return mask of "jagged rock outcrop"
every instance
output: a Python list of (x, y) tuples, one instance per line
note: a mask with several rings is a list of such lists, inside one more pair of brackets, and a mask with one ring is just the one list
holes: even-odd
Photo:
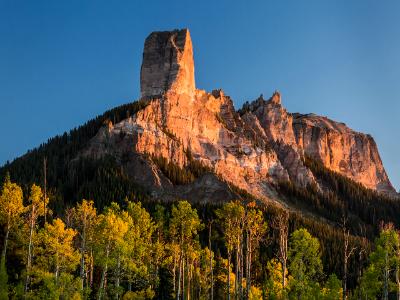
[[(215, 90), (210, 93), (195, 88), (193, 50), (189, 32), (185, 29), (168, 32), (154, 32), (145, 40), (141, 78), (141, 91), (142, 99), (151, 99), (146, 107), (134, 115), (117, 124), (110, 124), (102, 129), (91, 142), (84, 154), (97, 157), (107, 154), (114, 155), (134, 179), (151, 188), (156, 196), (169, 199), (177, 196), (200, 200), (214, 199), (231, 198), (235, 196), (226, 188), (229, 182), (262, 200), (280, 201), (273, 186), (281, 181), (291, 181), (298, 186), (305, 187), (309, 184), (318, 185), (312, 173), (304, 164), (304, 154), (319, 160), (327, 167), (378, 191), (394, 192), (383, 166), (375, 143), (371, 137), (352, 131), (344, 125), (319, 116), (291, 114), (282, 106), (280, 92), (275, 92), (270, 99), (266, 100), (261, 96), (251, 103), (246, 103), (240, 111), (235, 110), (232, 99), (221, 90)], [(148, 155), (161, 156), (181, 167), (188, 165), (187, 149), (191, 152), (193, 158), (211, 169), (216, 175), (200, 178), (195, 182), (186, 186), (174, 186), (147, 157)]]
[(264, 129), (269, 139), (278, 142), (282, 142), (289, 145), (295, 145), (296, 143), (295, 136), (293, 131), (292, 122), (292, 117), (282, 105), (281, 102), (281, 96), (279, 92), (275, 92), (269, 100), (267, 101), (261, 96), (256, 100), (249, 105), (249, 108), (252, 113), (256, 115)]
[(292, 181), (302, 186), (306, 186), (315, 182), (314, 178), (310, 170), (305, 167), (303, 163), (303, 153), (300, 148), (297, 147), (295, 136), (293, 129), (293, 118), (281, 104), (281, 96), (279, 92), (275, 92), (268, 101), (264, 99), (262, 95), (250, 104), (246, 103), (243, 109), (256, 117), (263, 129), (268, 142), (273, 148), (283, 166), (287, 171)]

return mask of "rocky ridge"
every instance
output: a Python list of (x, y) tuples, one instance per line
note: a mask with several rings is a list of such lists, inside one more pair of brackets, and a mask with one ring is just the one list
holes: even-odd
[[(305, 155), (321, 161), (326, 167), (350, 178), (374, 190), (391, 194), (395, 193), (382, 164), (376, 144), (371, 136), (355, 132), (344, 125), (320, 116), (310, 115), (291, 114), (282, 106), (280, 92), (275, 92), (270, 99), (266, 100), (261, 96), (253, 102), (244, 104), (242, 110), (236, 111), (230, 97), (225, 95), (221, 89), (209, 92), (195, 88), (194, 73), (193, 50), (189, 30), (185, 29), (166, 32), (152, 32), (145, 42), (141, 72), (141, 91), (142, 99), (147, 99), (150, 103), (136, 114), (116, 124), (110, 124), (99, 131), (83, 154), (97, 158), (110, 153), (122, 164), (133, 179), (150, 188), (156, 197), (171, 198), (175, 197), (196, 198), (203, 201), (233, 198), (226, 183), (230, 183), (265, 201), (280, 201), (273, 185), (281, 181), (291, 181), (298, 186), (305, 187), (309, 184), (319, 185), (312, 173), (303, 163)], [(210, 174), (199, 179), (195, 183), (181, 186), (174, 186), (147, 156), (151, 155), (163, 157), (184, 169), (188, 162), (187, 151), (190, 151), (194, 159), (211, 169), (217, 176)]]

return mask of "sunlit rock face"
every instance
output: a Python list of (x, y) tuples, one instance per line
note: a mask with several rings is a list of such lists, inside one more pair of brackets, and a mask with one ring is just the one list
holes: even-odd
[[(318, 185), (312, 173), (304, 164), (304, 156), (308, 155), (320, 161), (327, 167), (378, 191), (394, 192), (383, 166), (375, 143), (371, 137), (353, 131), (342, 124), (314, 115), (291, 114), (283, 107), (280, 93), (276, 92), (266, 101), (262, 96), (250, 103), (246, 103), (240, 111), (235, 110), (232, 99), (221, 90), (215, 90), (210, 93), (195, 88), (194, 73), (193, 50), (189, 31), (185, 29), (166, 32), (155, 32), (149, 35), (145, 42), (141, 75), (141, 93), (143, 99), (151, 99), (149, 105), (134, 115), (116, 124), (110, 124), (102, 129), (92, 141), (85, 154), (97, 157), (110, 154), (117, 158), (131, 177), (151, 189), (156, 196), (167, 198), (182, 197), (204, 201), (225, 200), (232, 196), (225, 183), (231, 183), (262, 200), (269, 201), (281, 201), (274, 187), (280, 181), (292, 181), (296, 186), (305, 187), (309, 184)], [(184, 168), (188, 164), (187, 149), (191, 152), (194, 159), (211, 168), (216, 175), (205, 177), (186, 187), (174, 186), (151, 161), (145, 158), (150, 154), (163, 157)]]
[(293, 129), (293, 120), (292, 116), (282, 105), (281, 100), (281, 96), (279, 92), (275, 92), (269, 100), (266, 100), (261, 96), (250, 104), (246, 103), (243, 108), (248, 114), (254, 115), (263, 129), (267, 142), (265, 143), (272, 145), (274, 150), (278, 157), (282, 165), (288, 173), (291, 180), (301, 186), (306, 186), (315, 182), (311, 171), (306, 168), (303, 163), (303, 158), (302, 151), (297, 146), (295, 135)]
[(325, 117), (319, 116), (312, 114), (293, 114), (293, 126), (297, 143), (309, 156), (322, 162), (328, 168), (352, 179), (360, 183), (369, 188), (388, 193), (394, 193), (395, 191), (391, 184), (383, 166), (376, 144), (373, 138), (369, 135), (353, 131), (344, 124), (333, 121)]
[(160, 96), (164, 93), (172, 90), (179, 94), (187, 94), (192, 95), (195, 89), (193, 50), (190, 34), (188, 29), (179, 30), (158, 32), (153, 32), (147, 37), (145, 41), (141, 71), (141, 94), (142, 98), (148, 98)]

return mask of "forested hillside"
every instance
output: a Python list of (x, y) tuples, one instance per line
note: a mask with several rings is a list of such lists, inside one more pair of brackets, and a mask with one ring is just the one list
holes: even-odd
[[(306, 157), (304, 163), (313, 173), (324, 190), (311, 185), (304, 189), (284, 180), (275, 187), (282, 200), (296, 209), (287, 214), (276, 206), (259, 201), (253, 196), (231, 184), (230, 188), (237, 196), (237, 202), (199, 204), (180, 201), (165, 203), (151, 196), (151, 192), (134, 182), (112, 156), (96, 159), (78, 156), (102, 126), (118, 122), (146, 106), (148, 102), (140, 101), (118, 107), (61, 136), (56, 137), (0, 169), (2, 186), (1, 199), (1, 212), (3, 248), (1, 282), (3, 296), (8, 292), (10, 297), (42, 298), (47, 294), (51, 298), (114, 298), (135, 299), (156, 298), (161, 299), (180, 298), (209, 299), (212, 292), (215, 299), (224, 299), (229, 289), (231, 296), (276, 299), (289, 297), (339, 299), (346, 281), (346, 295), (374, 297), (383, 293), (394, 293), (398, 267), (398, 238), (391, 224), (399, 226), (399, 205), (397, 200), (367, 189), (361, 185), (326, 168), (316, 160)], [(195, 160), (187, 148), (188, 167), (182, 168), (163, 158), (152, 155), (147, 156), (175, 186), (187, 184), (212, 171)], [(47, 198), (43, 203), (44, 162), (46, 158)], [(386, 249), (391, 251), (391, 261), (381, 261)], [(180, 228), (188, 235), (183, 237), (176, 227), (187, 223), (188, 228)], [(296, 274), (301, 264), (304, 274)], [(389, 272), (383, 274), (377, 272), (383, 268)], [(289, 271), (282, 276), (282, 266)], [(52, 249), (57, 242), (60, 248)]]
[(16, 159), (10, 163), (6, 163), (0, 170), (0, 179), (3, 181), (8, 171), (12, 179), (20, 183), (23, 190), (27, 193), (31, 183), (43, 184), (44, 179), (43, 164), (46, 158), (47, 184), (50, 190), (49, 194), (55, 199), (51, 205), (57, 213), (62, 213), (65, 207), (77, 201), (81, 196), (86, 195), (96, 200), (96, 206), (103, 207), (111, 199), (120, 200), (133, 193), (139, 199), (145, 196), (145, 192), (138, 187), (128, 181), (116, 166), (114, 159), (110, 157), (100, 161), (83, 158), (74, 163), (70, 163), (96, 134), (102, 126), (107, 126), (109, 122), (116, 123), (135, 113), (147, 105), (148, 101), (136, 101), (112, 109), (76, 128), (63, 134), (50, 139), (45, 143), (34, 149), (29, 151), (23, 156)]

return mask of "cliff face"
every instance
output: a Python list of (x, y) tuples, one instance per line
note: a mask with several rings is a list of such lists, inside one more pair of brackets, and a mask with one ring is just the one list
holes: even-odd
[(385, 171), (375, 142), (371, 136), (351, 130), (345, 124), (336, 122), (323, 117), (312, 114), (303, 115), (299, 114), (293, 114), (293, 126), (297, 143), (304, 151), (309, 156), (320, 161), (327, 167), (360, 183), (369, 188), (384, 192), (392, 193), (394, 190)]
[[(278, 181), (291, 180), (294, 184), (304, 187), (308, 184), (317, 184), (312, 173), (303, 163), (305, 154), (319, 160), (327, 167), (353, 179), (375, 190), (392, 193), (393, 189), (382, 165), (376, 145), (372, 137), (352, 131), (344, 125), (319, 116), (292, 114), (288, 113), (281, 103), (281, 96), (277, 91), (268, 101), (261, 97), (251, 103), (246, 103), (239, 112), (235, 110), (232, 100), (219, 89), (210, 93), (195, 88), (194, 75), (193, 50), (189, 31), (185, 29), (168, 32), (157, 32), (150, 34), (145, 43), (141, 73), (141, 94), (143, 99), (151, 99), (148, 106), (133, 116), (119, 123), (104, 128), (97, 134), (84, 154), (97, 157), (107, 154), (115, 156), (126, 168), (135, 179), (148, 186), (159, 196), (201, 197), (211, 200), (218, 194), (222, 197), (228, 197), (223, 181), (229, 182), (266, 201), (280, 201), (273, 187)], [(187, 165), (187, 152), (188, 148), (196, 160), (211, 168), (218, 176), (203, 178), (191, 185), (174, 187), (144, 154), (151, 154), (164, 157), (182, 167)]]

